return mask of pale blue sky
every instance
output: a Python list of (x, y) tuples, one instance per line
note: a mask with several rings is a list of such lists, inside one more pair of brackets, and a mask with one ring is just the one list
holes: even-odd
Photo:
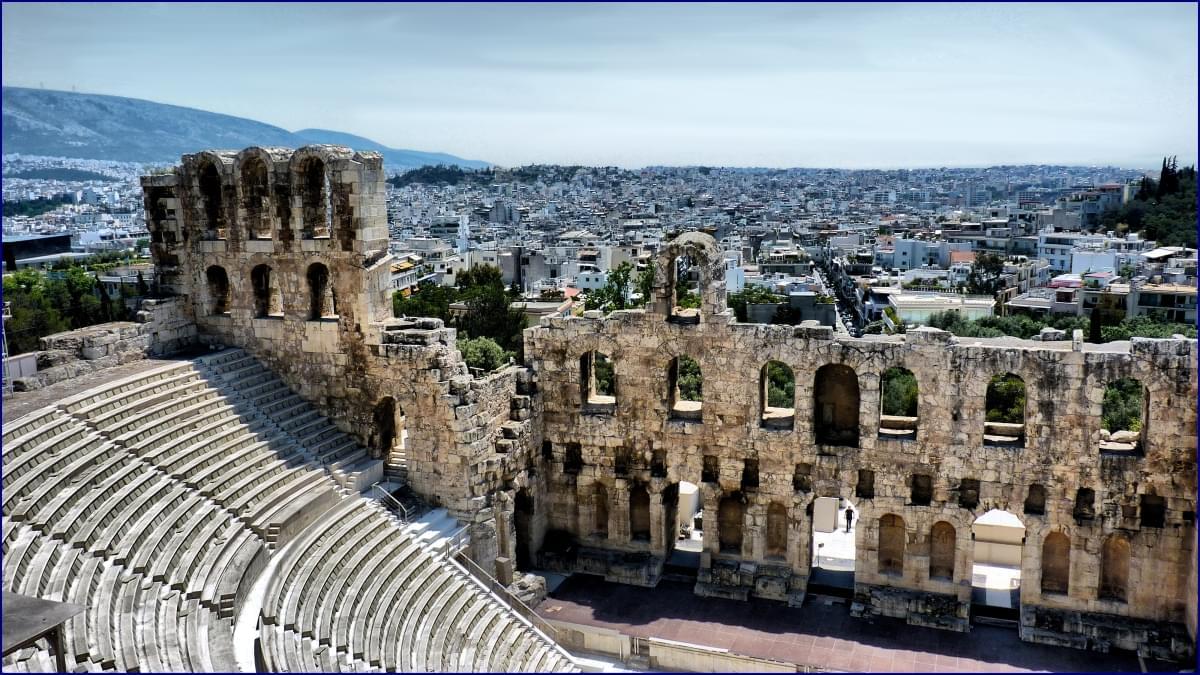
[(185, 5), (165, 4), (3, 4), (3, 80), (6, 84), (129, 96), (253, 118), (290, 129), (319, 127), (359, 134), (392, 146), (446, 152), (499, 163), (666, 164), (869, 167), (976, 166), (1006, 163), (1070, 163), (1157, 167), (1163, 153), (1192, 164), (1197, 153), (1197, 8), (1195, 4), (932, 5), (624, 5), (486, 4), (438, 5), (253, 4)]

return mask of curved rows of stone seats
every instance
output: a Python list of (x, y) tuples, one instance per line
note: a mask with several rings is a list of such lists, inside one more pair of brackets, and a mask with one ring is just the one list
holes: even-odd
[[(268, 585), (268, 600), (261, 613), (260, 656), (268, 669), (345, 671), (390, 670), (575, 670), (569, 656), (475, 582), (459, 566), (425, 550), (382, 506), (341, 489), (339, 482), (357, 487), (383, 464), (322, 417), (254, 359), (237, 349), (185, 361), (105, 384), (3, 426), (3, 574), (5, 590), (87, 607), (64, 626), (67, 664), (72, 671), (233, 671), (233, 622), (245, 596), (277, 544), (298, 533)], [(5, 671), (44, 671), (54, 663), (46, 649), (30, 648), (4, 658)]]
[(258, 414), (269, 424), (292, 439), (311, 459), (324, 465), (341, 485), (359, 491), (382, 478), (382, 462), (371, 459), (369, 451), (347, 434), (341, 431), (310, 404), (293, 391), (276, 375), (255, 358), (236, 348), (213, 356), (198, 358), (196, 363), (210, 380), (229, 396), (242, 402)]
[(284, 523), (294, 522), (301, 512), (317, 513), (335, 500), (339, 489), (295, 437), (259, 413), (251, 402), (237, 396), (205, 369), (246, 358), (241, 350), (232, 350), (130, 378), (61, 402), (60, 408), (99, 430), (103, 435), (237, 515), (257, 534), (274, 545)]
[(418, 545), (383, 508), (367, 500), (354, 498), (342, 501), (294, 539), (285, 551), (266, 590), (260, 624), (262, 662), (270, 670), (382, 670), (408, 672), (457, 671), (577, 671), (571, 657), (488, 592), (458, 566)]
[[(62, 410), (44, 410), (5, 426), (3, 453), (4, 589), (57, 601), (74, 602), (88, 609), (64, 625), (67, 664), (72, 670), (231, 670), (232, 615), (240, 586), (253, 560), (265, 554), (264, 542), (224, 509), (133, 455)], [(5, 669), (37, 671), (52, 663), (46, 650), (28, 649), (6, 658)]]

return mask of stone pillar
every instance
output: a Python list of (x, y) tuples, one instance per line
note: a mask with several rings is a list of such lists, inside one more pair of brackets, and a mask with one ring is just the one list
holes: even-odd
[(630, 516), (630, 501), (629, 497), (630, 485), (629, 480), (622, 478), (616, 478), (614, 486), (609, 492), (609, 541), (618, 544), (628, 544), (631, 539)]
[(718, 505), (721, 494), (720, 488), (709, 484), (702, 484), (699, 491), (703, 506), (703, 550), (713, 554), (719, 553), (719, 542), (717, 530), (718, 526)]
[(752, 494), (746, 506), (743, 522), (742, 556), (744, 560), (762, 561), (765, 557), (766, 545), (766, 534), (767, 500), (757, 494)]
[[(650, 542), (651, 552), (655, 555), (666, 558), (668, 542), (664, 538), (666, 528), (661, 486), (652, 485), (650, 496), (650, 532), (651, 538)], [(655, 482), (662, 483), (661, 479)]]
[(804, 499), (795, 498), (789, 510), (788, 517), (788, 543), (787, 560), (794, 574), (798, 575), (807, 576), (811, 557), (811, 541), (809, 520), (805, 513)]

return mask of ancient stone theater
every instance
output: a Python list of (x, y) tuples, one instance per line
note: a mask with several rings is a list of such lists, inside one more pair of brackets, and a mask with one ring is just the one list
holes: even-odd
[[(325, 145), (187, 154), (174, 170), (142, 178), (158, 287), (135, 323), (109, 324), (44, 339), (63, 373), (113, 376), (4, 421), (4, 591), (46, 600), (68, 615), (55, 642), (33, 641), (10, 651), (6, 622), (5, 670), (52, 670), (58, 657), (69, 670), (580, 670), (574, 638), (530, 610), (529, 571), (589, 575), (647, 589), (682, 573), (702, 602), (747, 601), (803, 610), (813, 594), (844, 588), (847, 612), (863, 621), (886, 616), (923, 629), (970, 632), (975, 605), (998, 604), (1012, 610), (1021, 641), (1089, 650), (1129, 650), (1160, 659), (1191, 659), (1196, 625), (1196, 342), (1181, 337), (1086, 345), (1078, 334), (1058, 340), (961, 338), (927, 327), (899, 335), (849, 338), (809, 321), (799, 326), (738, 323), (726, 305), (725, 265), (714, 238), (696, 231), (678, 236), (656, 253), (654, 297), (645, 309), (544, 319), (524, 332), (524, 361), (485, 376), (472, 375), (456, 348), (455, 331), (436, 319), (392, 316), (385, 181), (380, 155)], [(1136, 431), (1111, 433), (1100, 426), (1105, 388), (1123, 377), (1137, 380), (1144, 393), (1143, 425)], [(886, 374), (900, 368), (916, 381), (915, 415), (881, 414)], [(1024, 387), (1018, 422), (990, 420), (987, 403), (997, 377)], [(676, 308), (674, 292), (682, 258), (689, 260), (703, 299), (697, 311)], [(998, 595), (978, 581), (995, 569), (1009, 569), (1014, 583)], [(768, 370), (790, 379), (790, 401), (768, 396)], [(418, 516), (418, 502), (451, 526)], [(702, 379), (702, 397), (682, 384)]]

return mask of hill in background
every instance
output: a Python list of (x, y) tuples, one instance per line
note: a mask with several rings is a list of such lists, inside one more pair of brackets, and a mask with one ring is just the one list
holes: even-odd
[(11, 153), (149, 163), (178, 161), (180, 155), (212, 148), (239, 150), (252, 145), (298, 147), (313, 143), (333, 143), (347, 145), (360, 150), (375, 150), (381, 153), (388, 168), (395, 172), (427, 165), (455, 165), (471, 168), (489, 166), (486, 162), (465, 159), (442, 153), (390, 148), (369, 139), (340, 132), (314, 129), (293, 132), (254, 120), (132, 98), (15, 87), (3, 87), (3, 147), (6, 154)]

